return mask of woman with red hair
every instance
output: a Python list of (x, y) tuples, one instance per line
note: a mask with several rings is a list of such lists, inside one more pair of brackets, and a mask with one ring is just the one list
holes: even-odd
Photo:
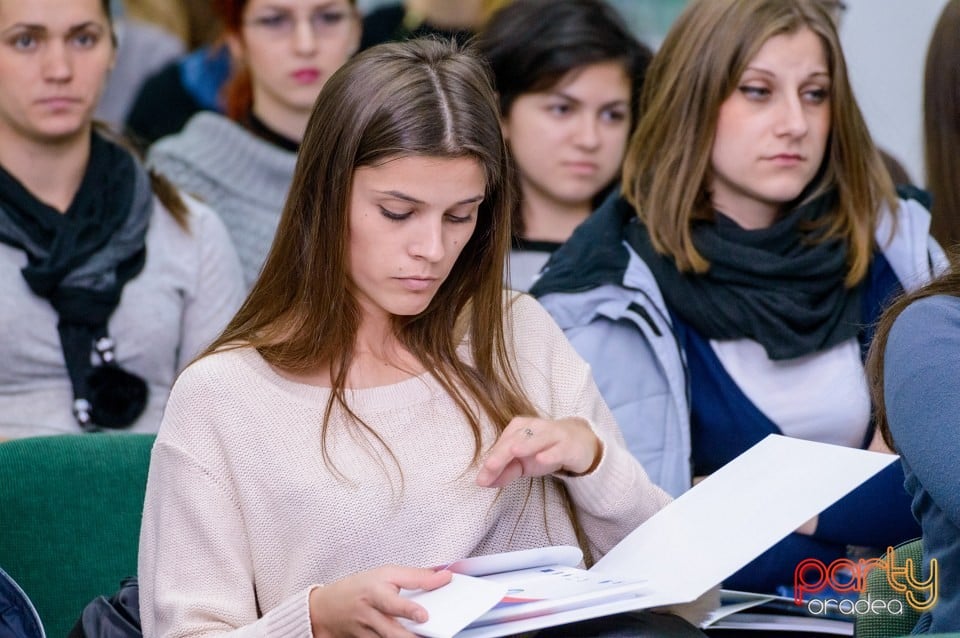
[(185, 191), (196, 195), (216, 209), (228, 227), (239, 254), (248, 286), (254, 281), (269, 249), (294, 169), (296, 153), (315, 99), (329, 76), (342, 65), (359, 46), (360, 20), (352, 0), (220, 0), (215, 4), (226, 29), (225, 39), (234, 62), (230, 79), (225, 87), (226, 116), (206, 111), (196, 114), (181, 132), (158, 141), (150, 150), (147, 162)]

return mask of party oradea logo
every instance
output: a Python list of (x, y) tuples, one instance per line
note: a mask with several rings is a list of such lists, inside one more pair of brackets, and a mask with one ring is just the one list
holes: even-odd
[[(938, 564), (936, 559), (930, 559), (929, 576), (924, 580), (914, 577), (915, 567), (912, 559), (908, 558), (898, 565), (895, 548), (889, 547), (886, 556), (881, 558), (861, 559), (855, 562), (845, 558), (835, 560), (828, 565), (817, 559), (805, 559), (797, 565), (794, 575), (794, 603), (799, 606), (806, 605), (808, 612), (813, 615), (825, 615), (829, 613), (837, 613), (847, 616), (882, 615), (903, 615), (906, 605), (919, 612), (927, 611), (936, 604), (938, 597)], [(900, 595), (889, 599), (873, 598), (871, 594), (858, 599), (819, 597), (815, 595), (829, 589), (832, 593), (864, 592), (868, 574), (874, 570), (883, 570), (888, 586)]]

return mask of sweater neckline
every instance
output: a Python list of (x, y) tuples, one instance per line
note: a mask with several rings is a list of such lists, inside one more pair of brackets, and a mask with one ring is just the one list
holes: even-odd
[(254, 114), (252, 109), (243, 122), (246, 129), (261, 139), (268, 142), (281, 149), (291, 153), (298, 153), (300, 142), (284, 135), (269, 126), (261, 119)]
[[(345, 390), (345, 397), (351, 408), (359, 413), (368, 413), (389, 410), (421, 404), (431, 400), (435, 395), (445, 393), (441, 385), (428, 371), (420, 375), (392, 384), (367, 388)], [(297, 401), (315, 408), (319, 405), (324, 405), (329, 398), (331, 391), (329, 387), (318, 386), (294, 381), (281, 375), (252, 347), (244, 347), (233, 351), (239, 356), (240, 360), (277, 391)]]

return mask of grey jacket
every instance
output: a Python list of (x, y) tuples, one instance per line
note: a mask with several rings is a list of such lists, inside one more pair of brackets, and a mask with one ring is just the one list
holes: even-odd
[[(624, 434), (629, 449), (640, 460), (653, 481), (675, 497), (691, 486), (691, 444), (689, 422), (689, 391), (685, 357), (677, 341), (663, 297), (649, 268), (623, 238), (623, 227), (635, 214), (631, 206), (619, 196), (612, 196), (577, 230), (567, 243), (556, 252), (531, 290), (561, 327), (579, 354), (591, 364), (594, 377)], [(930, 213), (914, 200), (901, 200), (897, 214), (882, 213), (875, 235), (884, 254), (904, 288), (913, 289), (947, 267), (943, 251), (929, 235)]]

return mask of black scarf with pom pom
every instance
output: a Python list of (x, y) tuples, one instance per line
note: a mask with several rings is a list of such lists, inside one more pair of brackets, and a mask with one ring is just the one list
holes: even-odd
[(58, 315), (58, 330), (65, 361), (74, 392), (73, 413), (79, 425), (89, 432), (101, 427), (120, 428), (132, 425), (146, 406), (147, 387), (143, 379), (117, 366), (113, 342), (107, 332), (108, 320), (119, 303), (123, 286), (140, 273), (146, 260), (145, 236), (153, 204), (149, 176), (126, 150), (94, 133), (92, 137), (90, 158), (79, 189), (65, 214), (39, 200), (16, 179), (0, 166), (0, 242), (25, 250), (27, 262), (21, 273), (34, 294), (49, 300)]

